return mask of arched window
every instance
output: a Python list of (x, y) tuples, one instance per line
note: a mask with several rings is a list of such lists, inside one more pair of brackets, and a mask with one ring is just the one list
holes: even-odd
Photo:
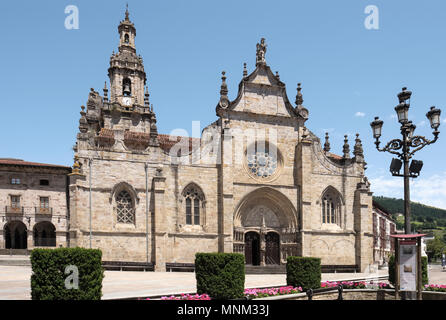
[(340, 225), (341, 215), (341, 200), (338, 194), (332, 189), (328, 189), (322, 197), (321, 206), (322, 220), (321, 218), (323, 224), (335, 224)]
[(202, 218), (204, 213), (205, 203), (204, 195), (201, 189), (197, 185), (193, 184), (189, 184), (184, 190), (182, 194), (185, 199), (185, 223), (188, 225), (200, 225), (204, 223)]
[(135, 211), (132, 198), (130, 194), (125, 190), (123, 190), (118, 193), (116, 197), (117, 211), (117, 222), (119, 223), (123, 223), (134, 224), (135, 222)]
[(127, 45), (129, 42), (129, 35), (127, 34), (126, 33), (124, 37), (124, 41)]

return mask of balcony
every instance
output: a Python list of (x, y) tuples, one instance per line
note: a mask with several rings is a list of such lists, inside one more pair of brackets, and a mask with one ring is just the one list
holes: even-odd
[(24, 213), (24, 207), (18, 206), (10, 207), (12, 206), (6, 206), (5, 209), (5, 213), (8, 214), (23, 215)]
[(53, 208), (49, 208), (35, 207), (35, 213), (37, 214), (52, 215), (53, 211)]

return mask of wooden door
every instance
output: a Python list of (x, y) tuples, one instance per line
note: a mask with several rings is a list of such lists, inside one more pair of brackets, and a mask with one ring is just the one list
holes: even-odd
[(278, 234), (274, 232), (269, 232), (266, 236), (266, 253), (265, 251), (266, 257), (266, 264), (280, 264), (280, 238)]

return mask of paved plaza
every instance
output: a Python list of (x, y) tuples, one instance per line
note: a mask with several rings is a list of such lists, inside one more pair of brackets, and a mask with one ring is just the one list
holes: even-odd
[[(143, 297), (195, 292), (195, 274), (190, 272), (135, 272), (105, 271), (105, 277), (103, 281), (103, 299), (117, 299), (126, 298)], [(30, 299), (30, 284), (31, 268), (27, 266), (0, 266), (0, 300), (17, 300)], [(258, 275), (246, 275), (246, 276), (246, 288), (253, 287), (280, 286), (286, 284), (286, 274)], [(335, 281), (361, 279), (368, 277), (372, 278), (377, 276), (377, 274), (351, 273), (329, 273), (321, 275), (323, 281), (331, 280)], [(442, 284), (446, 284), (446, 271), (442, 271), (440, 266), (430, 266), (429, 271), (430, 279), (429, 283)], [(387, 270), (379, 270), (378, 275), (383, 276), (387, 275)]]

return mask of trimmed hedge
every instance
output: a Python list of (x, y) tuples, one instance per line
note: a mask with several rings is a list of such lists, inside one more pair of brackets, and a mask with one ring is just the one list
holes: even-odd
[[(54, 249), (32, 249), (30, 258), (32, 267), (31, 284), (31, 296), (33, 300), (100, 300), (102, 295), (102, 281), (104, 276), (104, 272), (101, 263), (102, 252), (97, 249), (71, 248), (58, 248)], [(69, 266), (73, 266), (77, 267), (78, 273), (78, 288), (76, 289), (73, 280), (76, 272), (69, 268)], [(66, 286), (67, 281), (68, 289)]]
[(196, 253), (195, 260), (195, 265), (197, 292), (199, 294), (207, 294), (214, 299), (235, 299), (244, 297), (245, 271), (245, 260), (244, 255), (236, 253)]
[(286, 272), (287, 276), (287, 285), (295, 287), (301, 287), (305, 291), (309, 289), (315, 289), (320, 288), (321, 282), (321, 258), (305, 257), (299, 257), (291, 256), (287, 258)]
[[(392, 255), (389, 257), (388, 266), (388, 271), (389, 283), (391, 283), (394, 287), (395, 285), (395, 257), (396, 256)], [(428, 261), (427, 257), (422, 257), (421, 263), (422, 265), (422, 284), (423, 286), (427, 284), (428, 284)]]

